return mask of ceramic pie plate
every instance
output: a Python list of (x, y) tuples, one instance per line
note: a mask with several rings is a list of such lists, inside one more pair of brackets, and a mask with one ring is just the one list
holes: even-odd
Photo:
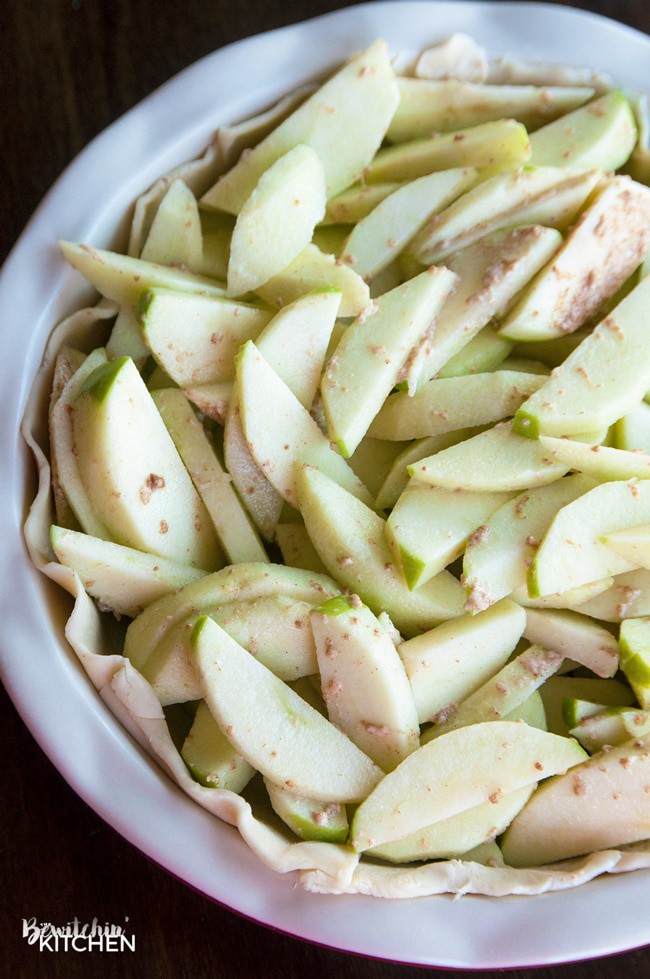
[(34, 492), (33, 462), (19, 434), (21, 417), (52, 326), (83, 303), (84, 294), (58, 254), (59, 237), (111, 248), (119, 238), (134, 199), (161, 174), (202, 151), (217, 125), (245, 118), (301, 84), (328, 72), (347, 56), (382, 36), (394, 51), (415, 51), (460, 30), (474, 36), (493, 56), (508, 53), (528, 59), (586, 66), (610, 73), (621, 86), (643, 91), (650, 62), (650, 38), (603, 18), (563, 7), (531, 3), (406, 2), (368, 3), (233, 44), (199, 61), (163, 86), (96, 138), (70, 165), (41, 204), (0, 273), (0, 473), (2, 562), (0, 572), (0, 676), (34, 737), (74, 790), (128, 841), (190, 886), (253, 920), (322, 945), (410, 964), (475, 969), (542, 965), (595, 957), (650, 943), (650, 919), (645, 911), (650, 871), (599, 878), (577, 889), (530, 897), (429, 897), (398, 901), (352, 895), (317, 895), (298, 888), (293, 874), (278, 875), (261, 864), (236, 832), (191, 801), (137, 745), (99, 698), (62, 636), (67, 599), (30, 565), (20, 529)]

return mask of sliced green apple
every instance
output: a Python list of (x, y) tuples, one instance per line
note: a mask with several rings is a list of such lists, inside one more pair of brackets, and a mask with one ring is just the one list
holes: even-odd
[(540, 436), (538, 441), (552, 459), (569, 465), (571, 469), (581, 472), (599, 481), (611, 481), (637, 479), (642, 480), (650, 478), (650, 455), (643, 452), (627, 451), (597, 444), (593, 445), (568, 439), (548, 436)]
[(270, 780), (300, 795), (324, 802), (353, 802), (363, 800), (382, 777), (382, 771), (342, 733), (232, 639), (209, 617), (201, 617), (192, 632), (192, 645), (207, 704), (220, 727), (231, 743), (248, 762)]
[(437, 373), (437, 378), (445, 378), (493, 371), (501, 366), (512, 351), (512, 344), (508, 341), (499, 336), (495, 328), (489, 325), (482, 328), (455, 354), (445, 363)]
[(554, 436), (575, 435), (610, 425), (641, 400), (650, 386), (650, 364), (647, 357), (647, 333), (650, 321), (650, 277), (640, 282), (555, 371), (542, 387), (519, 409), (515, 417), (515, 431), (530, 438), (537, 438), (540, 434)]
[(627, 161), (636, 143), (637, 131), (634, 115), (628, 100), (621, 91), (612, 91), (543, 127), (531, 136), (532, 164), (539, 166), (567, 166), (588, 169), (596, 166), (605, 171), (617, 170)]
[(621, 658), (621, 668), (641, 705), (644, 709), (650, 709), (650, 618), (646, 617), (628, 619), (621, 623), (619, 639)]
[(327, 365), (321, 384), (321, 393), (329, 436), (344, 456), (350, 456), (365, 434), (384, 401), (398, 380), (409, 354), (428, 328), (455, 285), (456, 277), (446, 269), (432, 268), (380, 297), (347, 329)]
[(209, 788), (225, 789), (237, 793), (242, 791), (255, 774), (255, 770), (231, 745), (212, 716), (206, 703), (202, 700), (198, 706), (192, 726), (182, 746), (181, 756), (194, 778), (203, 785)]
[(646, 712), (630, 708), (619, 707), (605, 708), (601, 711), (582, 719), (569, 733), (591, 754), (603, 750), (607, 746), (611, 747), (624, 744), (632, 738), (637, 739), (650, 733), (650, 717)]
[[(406, 448), (401, 449), (385, 476), (384, 480), (377, 493), (376, 504), (379, 510), (393, 507), (409, 482), (408, 466), (444, 448), (462, 441), (466, 438), (476, 434), (480, 429), (472, 427), (453, 431), (417, 440), (407, 443)], [(396, 442), (395, 445), (402, 446), (403, 442)]]
[(315, 571), (319, 573), (328, 573), (309, 537), (303, 522), (287, 522), (277, 524), (275, 539), (280, 549), (285, 564), (296, 568)]
[(233, 389), (233, 381), (221, 381), (210, 384), (188, 386), (182, 389), (184, 394), (196, 407), (204, 415), (223, 425), (227, 416)]
[(506, 599), (475, 616), (466, 615), (442, 624), (401, 644), (398, 649), (411, 683), (420, 722), (441, 719), (449, 708), (468, 697), (502, 667), (514, 649), (523, 632), (525, 621), (525, 611), (518, 605)]
[(644, 401), (636, 404), (614, 424), (614, 444), (616, 448), (630, 451), (641, 450), (650, 455), (650, 406)]
[(602, 538), (603, 543), (616, 553), (637, 567), (646, 569), (650, 569), (650, 523), (640, 526), (628, 528), (604, 534)]
[(326, 288), (339, 289), (342, 294), (339, 316), (344, 317), (360, 315), (368, 304), (370, 297), (368, 285), (353, 269), (341, 261), (333, 254), (326, 254), (314, 244), (309, 244), (288, 266), (257, 289), (258, 295), (273, 307), (281, 307), (315, 290)]
[(311, 146), (297, 145), (275, 161), (262, 175), (238, 214), (231, 241), (227, 280), (228, 296), (240, 296), (256, 289), (287, 266), (309, 244), (315, 227), (325, 213), (325, 175), (319, 158)]
[(276, 814), (300, 839), (319, 841), (337, 844), (345, 843), (348, 835), (349, 826), (345, 807), (339, 803), (325, 803), (293, 794), (283, 786), (275, 784), (268, 779), (264, 779), (271, 806)]
[(445, 570), (415, 591), (410, 591), (392, 556), (385, 539), (385, 522), (379, 515), (316, 468), (303, 465), (296, 474), (299, 505), (308, 533), (324, 564), (343, 586), (352, 589), (376, 614), (385, 610), (401, 633), (409, 634), (429, 628), (443, 620), (456, 617), (461, 613), (463, 595), (462, 586)]
[(571, 610), (549, 610), (529, 608), (526, 611), (526, 626), (524, 634), (529, 641), (557, 651), (590, 670), (600, 677), (613, 677), (617, 671), (619, 663), (619, 650), (617, 641), (610, 632), (587, 616)]
[(146, 387), (130, 358), (122, 358), (97, 367), (86, 379), (73, 405), (74, 442), (81, 478), (92, 505), (116, 542), (211, 571), (219, 561), (219, 549), (210, 520)]
[[(341, 192), (327, 202), (326, 213), (321, 225), (334, 225), (339, 223), (343, 225), (355, 224), (367, 216), (386, 198), (398, 190), (402, 186), (400, 182), (392, 181), (391, 182), (370, 184), (359, 184)], [(345, 236), (350, 232), (347, 228)]]
[(506, 794), (536, 782), (542, 773), (547, 776), (563, 772), (585, 759), (585, 752), (575, 741), (550, 734), (517, 722), (495, 721), (462, 728), (435, 739), (414, 752), (393, 772), (386, 776), (357, 809), (351, 827), (351, 842), (354, 849), (361, 851), (402, 838), (422, 828), (492, 800), (496, 803)]
[(539, 689), (543, 701), (547, 719), (548, 729), (560, 735), (567, 735), (569, 728), (574, 726), (575, 720), (564, 716), (571, 701), (581, 700), (604, 706), (629, 706), (634, 702), (634, 696), (629, 687), (615, 679), (606, 679), (585, 677), (556, 676), (551, 678)]
[(604, 592), (584, 603), (580, 610), (591, 617), (607, 622), (620, 622), (626, 619), (650, 614), (650, 571), (642, 568), (632, 571), (617, 575), (612, 580), (611, 586)]
[(173, 181), (160, 202), (140, 255), (143, 260), (167, 266), (179, 267), (194, 272), (202, 272), (203, 246), (201, 223), (197, 202), (191, 190), (180, 178)]

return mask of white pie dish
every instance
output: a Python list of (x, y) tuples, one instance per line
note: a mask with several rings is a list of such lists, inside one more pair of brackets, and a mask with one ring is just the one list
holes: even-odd
[[(650, 56), (650, 39), (595, 16), (541, 4), (402, 3), (366, 4), (230, 46), (189, 68), (108, 129), (77, 158), (47, 196), (12, 253), (0, 277), (0, 306), (3, 328), (1, 484), (7, 505), (0, 515), (0, 531), (6, 547), (2, 585), (2, 679), (37, 740), (75, 790), (120, 833), (168, 870), (209, 896), (261, 922), (328, 946), (414, 964), (475, 968), (496, 968), (555, 963), (600, 955), (650, 942), (650, 926), (639, 913), (648, 881), (647, 872), (599, 879), (580, 889), (531, 898), (427, 898), (400, 902), (361, 897), (318, 896), (297, 890), (290, 875), (282, 877), (263, 867), (236, 834), (189, 800), (134, 743), (97, 697), (62, 637), (62, 615), (52, 616), (53, 589), (29, 564), (19, 531), (30, 496), (31, 460), (17, 433), (24, 405), (52, 325), (80, 304), (81, 296), (55, 250), (57, 237), (109, 246), (134, 197), (164, 171), (201, 151), (217, 124), (243, 118), (305, 80), (315, 77), (378, 36), (385, 36), (393, 50), (415, 49), (461, 29), (479, 39), (492, 54), (511, 52), (530, 58), (585, 65), (607, 71), (626, 87), (642, 89)], [(32, 333), (10, 328), (11, 323), (32, 323)], [(31, 609), (21, 622), (15, 608)], [(25, 669), (25, 650), (30, 649), (30, 671)]]

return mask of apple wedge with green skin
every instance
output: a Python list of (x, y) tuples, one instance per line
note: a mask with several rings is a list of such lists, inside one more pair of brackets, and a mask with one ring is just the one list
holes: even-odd
[(642, 707), (650, 710), (650, 618), (644, 617), (628, 619), (621, 623), (619, 638), (621, 668)]
[(613, 575), (594, 582), (590, 582), (562, 592), (557, 592), (550, 595), (533, 598), (528, 594), (527, 586), (516, 589), (511, 593), (510, 597), (525, 608), (564, 610), (579, 610), (588, 602), (593, 600), (611, 588), (615, 580)]
[[(252, 455), (261, 470), (279, 494), (294, 507), (298, 501), (296, 486), (295, 463), (305, 461), (317, 465), (365, 502), (372, 503), (372, 497), (342, 457), (334, 451), (312, 417), (252, 343), (248, 341), (237, 356), (236, 396), (239, 400), (241, 425)], [(273, 406), (275, 425), (269, 426), (269, 405)]]
[(483, 169), (491, 167), (516, 167), (528, 162), (531, 152), (528, 134), (524, 126), (510, 119), (500, 119), (455, 132), (427, 134), (427, 138), (408, 142), (380, 149), (364, 172), (365, 179), (370, 186), (387, 181), (401, 181), (412, 180), (436, 171), (472, 166)]
[(650, 482), (620, 481), (601, 484), (561, 509), (550, 525), (531, 564), (528, 575), (528, 590), (531, 598), (565, 591), (587, 583), (632, 570), (634, 565), (611, 550), (602, 541), (602, 536), (608, 532), (641, 524), (650, 520)]
[(469, 851), (500, 836), (529, 799), (537, 784), (533, 783), (506, 794), (494, 802), (489, 801), (423, 828), (401, 839), (370, 849), (367, 855), (394, 863), (404, 863), (427, 860), (469, 858)]
[[(408, 467), (409, 474), (415, 479), (440, 487), (479, 492), (510, 492), (541, 486), (555, 481), (567, 473), (571, 466), (554, 461), (536, 440), (526, 439), (514, 432), (510, 421), (504, 421), (492, 428), (456, 445), (443, 450)], [(491, 460), (487, 467), (485, 460)]]
[(413, 751), (419, 747), (419, 724), (413, 695), (404, 667), (391, 638), (371, 611), (355, 595), (349, 598), (340, 596), (312, 609), (310, 616), (315, 643), (323, 696), (327, 707), (329, 719), (384, 771), (391, 771)]
[(571, 702), (577, 700), (589, 701), (597, 705), (608, 706), (631, 706), (634, 701), (634, 695), (628, 686), (615, 679), (609, 679), (562, 676), (553, 676), (539, 689), (543, 701), (549, 730), (559, 735), (566, 736), (570, 728), (576, 724), (573, 717), (564, 717)]
[(516, 412), (514, 424), (517, 433), (535, 440), (539, 435), (560, 436), (574, 436), (610, 426), (641, 400), (650, 387), (650, 364), (647, 354), (647, 333), (650, 326), (650, 277), (640, 282), (555, 371), (542, 387)]
[(433, 629), (400, 644), (398, 650), (410, 681), (420, 723), (440, 718), (449, 707), (467, 698), (500, 669), (504, 666), (522, 635), (525, 623), (525, 611), (518, 605), (506, 599), (475, 616), (466, 615), (442, 624)]
[(166, 289), (184, 293), (215, 297), (224, 297), (226, 293), (225, 285), (212, 279), (129, 256), (66, 241), (60, 241), (59, 245), (66, 260), (86, 278), (105, 298), (115, 301), (121, 306), (135, 307), (143, 292), (152, 289)]
[(532, 644), (461, 703), (453, 705), (446, 711), (447, 715), (422, 735), (423, 745), (451, 731), (480, 723), (504, 720), (515, 711), (559, 669), (564, 659), (563, 654)]
[(640, 402), (635, 405), (613, 425), (614, 437), (614, 446), (619, 449), (630, 451), (641, 450), (646, 453), (650, 454), (650, 405), (644, 402)]
[(327, 202), (325, 217), (321, 222), (321, 226), (355, 224), (367, 216), (387, 197), (400, 189), (404, 185), (397, 180), (385, 183), (365, 184), (356, 185), (338, 194)]
[(535, 690), (521, 705), (505, 716), (504, 720), (511, 721), (522, 721), (532, 727), (536, 727), (544, 731), (548, 730), (544, 705), (539, 690)]
[(435, 739), (414, 752), (393, 772), (387, 775), (357, 809), (351, 827), (351, 844), (359, 852), (400, 839), (424, 827), (493, 800), (495, 804), (505, 795), (538, 781), (542, 773), (546, 777), (566, 771), (584, 760), (586, 753), (575, 741), (547, 733), (518, 722), (494, 721), (462, 728)]
[(191, 296), (176, 292), (153, 289), (144, 293), (138, 306), (138, 315), (144, 339), (155, 360), (180, 387), (233, 380), (235, 375), (234, 359), (241, 345), (251, 339), (255, 339), (272, 318), (272, 313), (250, 304), (217, 297)]
[(614, 848), (647, 839), (650, 820), (650, 794), (644, 790), (650, 778), (650, 737), (646, 736), (598, 754), (568, 772), (541, 785), (511, 824), (500, 843), (507, 863), (512, 866), (537, 866), (585, 854)]
[(129, 358), (120, 358), (97, 367), (85, 380), (73, 404), (73, 434), (80, 475), (91, 505), (116, 542), (206, 570), (213, 570), (220, 562), (220, 549), (209, 517), (137, 369)]
[(301, 839), (339, 844), (345, 844), (349, 831), (349, 826), (345, 807), (339, 803), (325, 803), (293, 794), (287, 789), (265, 778), (264, 782), (273, 810), (292, 831)]
[(556, 252), (562, 241), (560, 233), (554, 229), (531, 225), (488, 234), (452, 255), (446, 260), (445, 265), (459, 276), (460, 281), (457, 290), (441, 311), (432, 335), (426, 338), (418, 355), (412, 361), (407, 379), (410, 390), (434, 376), (478, 334), (490, 321), (503, 315), (515, 297)]
[(195, 780), (206, 787), (211, 788), (229, 790), (238, 794), (243, 790), (255, 774), (255, 769), (232, 747), (212, 716), (206, 703), (202, 700), (198, 706), (193, 723), (181, 749), (181, 757)]
[(160, 203), (140, 255), (140, 259), (166, 266), (180, 267), (196, 273), (202, 272), (203, 258), (203, 240), (200, 215), (196, 199), (190, 189), (180, 178), (173, 181)]
[(212, 523), (230, 564), (252, 561), (269, 561), (268, 556), (247, 512), (232, 485), (231, 477), (221, 464), (202, 424), (198, 419), (190, 403), (180, 390), (171, 388), (153, 392), (152, 397), (181, 458), (210, 516)]
[(365, 217), (358, 221), (344, 244), (341, 253), (342, 260), (353, 267), (367, 282), (388, 266), (431, 216), (444, 208), (477, 181), (479, 174), (475, 168), (468, 167), (442, 171), (421, 177), (407, 183), (385, 198)]
[(559, 509), (594, 487), (595, 482), (581, 475), (572, 475), (547, 485), (525, 491), (492, 514), (483, 526), (485, 532), (475, 534), (467, 545), (464, 556), (462, 581), (468, 592), (467, 608), (471, 611), (480, 611), (518, 590), (526, 589), (528, 567), (542, 538)]
[(198, 270), (203, 274), (224, 282), (226, 281), (231, 239), (234, 226), (234, 221), (233, 217), (220, 212), (202, 211), (200, 217), (202, 236), (202, 248), (201, 265)]
[(412, 396), (405, 391), (398, 391), (389, 395), (368, 430), (371, 437), (400, 441), (440, 435), (455, 430), (486, 425), (512, 416), (521, 404), (544, 383), (545, 379), (537, 375), (511, 371), (495, 371), (448, 378), (434, 378), (421, 385)]
[(580, 167), (586, 169), (597, 167), (604, 171), (617, 170), (625, 164), (633, 150), (637, 140), (637, 127), (629, 101), (621, 91), (612, 91), (543, 127), (531, 136), (532, 164), (538, 166), (559, 166)]
[(550, 457), (559, 462), (568, 464), (571, 468), (602, 482), (628, 480), (634, 479), (643, 480), (650, 478), (650, 455), (642, 452), (627, 451), (597, 444), (591, 445), (569, 439), (541, 435), (538, 440), (540, 445), (547, 451)]
[(306, 144), (314, 150), (323, 164), (328, 199), (357, 181), (380, 145), (399, 100), (399, 94), (385, 41), (379, 40), (352, 59), (239, 161), (201, 198), (203, 207), (223, 210), (237, 215), (264, 172), (280, 157), (299, 144)]
[(433, 132), (448, 132), (503, 119), (513, 119), (529, 128), (538, 127), (582, 105), (595, 94), (592, 88), (574, 88), (476, 84), (455, 79), (435, 80), (399, 77), (400, 101), (387, 132), (387, 139), (394, 144), (426, 136)]
[(454, 252), (473, 243), (488, 234), (513, 225), (532, 225), (537, 224), (560, 229), (568, 225), (580, 210), (602, 176), (599, 170), (584, 171), (575, 168), (547, 167), (525, 167), (518, 170), (496, 175), (484, 181), (468, 191), (431, 220), (411, 242), (409, 249), (418, 261), (427, 264), (441, 261)]
[[(389, 471), (407, 443), (376, 439), (365, 435), (349, 459), (349, 464), (374, 498), (384, 482)], [(379, 512), (383, 507), (377, 506)]]
[(292, 567), (307, 570), (312, 570), (320, 574), (327, 574), (327, 571), (308, 535), (306, 528), (302, 522), (281, 523), (276, 526), (275, 540), (280, 550), (285, 564)]
[(383, 776), (382, 771), (339, 730), (239, 645), (210, 618), (202, 616), (193, 629), (191, 642), (197, 668), (205, 693), (205, 700), (218, 725), (241, 755), (269, 780), (301, 796), (327, 803), (358, 802), (365, 798)]
[(638, 568), (633, 571), (620, 574), (612, 578), (610, 587), (582, 604), (579, 609), (582, 613), (605, 622), (618, 623), (629, 618), (634, 618), (650, 614), (650, 571), (643, 568)]
[(69, 379), (56, 399), (50, 403), (49, 428), (51, 463), (56, 482), (55, 498), (60, 493), (83, 531), (97, 538), (109, 540), (113, 536), (95, 510), (81, 476), (78, 459), (75, 449), (72, 413), (72, 405), (87, 379), (95, 369), (108, 362), (104, 348), (98, 348), (90, 353)]
[(446, 269), (433, 267), (375, 300), (345, 331), (325, 369), (321, 384), (321, 394), (329, 436), (344, 457), (349, 457), (353, 453), (400, 376), (409, 355), (427, 331), (456, 284), (456, 277)]
[(602, 540), (606, 546), (638, 568), (650, 569), (650, 524), (645, 524), (641, 526), (628, 528), (604, 534)]
[(150, 603), (203, 576), (204, 572), (190, 566), (156, 556), (86, 534), (53, 525), (50, 531), (50, 542), (57, 559), (64, 565), (77, 572), (86, 591), (98, 601), (100, 607), (134, 618)]
[(505, 362), (512, 350), (513, 346), (510, 342), (500, 337), (497, 332), (491, 325), (484, 327), (441, 367), (437, 374), (437, 378), (446, 378), (493, 371), (499, 368)]
[(113, 359), (123, 356), (129, 356), (140, 370), (150, 356), (150, 350), (143, 337), (139, 320), (133, 307), (129, 306), (122, 306), (119, 310), (109, 337), (106, 344), (106, 352), (109, 359)]
[(215, 421), (221, 425), (225, 424), (233, 389), (233, 381), (221, 381), (210, 384), (190, 386), (183, 388), (183, 393), (201, 413)]
[(442, 570), (462, 554), (469, 538), (494, 512), (511, 498), (513, 494), (484, 492), (476, 493), (446, 489), (430, 485), (411, 479), (397, 501), (387, 521), (386, 532), (388, 543), (405, 576), (409, 589), (417, 588)]
[(526, 613), (526, 627), (523, 635), (532, 643), (536, 643), (556, 651), (589, 669), (599, 677), (607, 678), (615, 675), (619, 665), (619, 648), (615, 637), (607, 630), (589, 617), (574, 611), (527, 608)]
[(460, 616), (464, 596), (462, 588), (452, 575), (444, 571), (415, 591), (410, 591), (392, 556), (385, 538), (385, 521), (374, 511), (319, 470), (311, 466), (297, 467), (296, 480), (300, 510), (310, 537), (322, 561), (341, 586), (357, 594), (377, 614), (385, 610), (401, 633), (409, 635), (432, 627), (442, 621)]
[(310, 244), (284, 269), (257, 289), (257, 294), (272, 307), (281, 307), (296, 300), (305, 294), (324, 288), (333, 288), (341, 291), (342, 295), (339, 316), (347, 317), (360, 315), (369, 303), (370, 297), (368, 284), (350, 267), (341, 261), (333, 254), (326, 254), (314, 243)]
[(325, 174), (317, 153), (309, 146), (297, 145), (278, 159), (264, 172), (239, 212), (232, 235), (228, 267), (227, 288), (229, 297), (238, 296), (253, 291), (287, 266), (309, 244), (315, 227), (324, 216), (326, 200)]
[(605, 708), (601, 711), (583, 719), (568, 732), (591, 754), (601, 751), (607, 746), (618, 746), (626, 743), (632, 738), (636, 739), (648, 735), (650, 731), (650, 717), (646, 712), (636, 709), (620, 707)]
[(564, 243), (552, 260), (538, 275), (502, 324), (499, 335), (514, 341), (537, 341), (564, 335), (579, 328), (598, 312), (604, 302), (614, 295), (638, 267), (650, 245), (650, 189), (623, 175), (607, 180), (568, 234)]
[(216, 573), (209, 575), (150, 605), (128, 626), (123, 653), (139, 670), (172, 628), (192, 614), (206, 608), (214, 609), (220, 606), (282, 596), (294, 602), (307, 602), (313, 606), (340, 593), (340, 587), (328, 576), (282, 565), (261, 563), (245, 563), (227, 567)]

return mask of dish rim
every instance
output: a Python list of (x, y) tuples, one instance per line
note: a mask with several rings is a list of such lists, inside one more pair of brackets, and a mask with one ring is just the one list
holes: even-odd
[[(130, 737), (93, 690), (76, 658), (53, 628), (47, 597), (60, 592), (29, 563), (21, 536), (32, 457), (17, 431), (50, 328), (88, 294), (57, 254), (53, 243), (61, 236), (110, 246), (132, 200), (160, 174), (202, 150), (217, 122), (243, 118), (308, 78), (318, 77), (359, 46), (384, 33), (395, 51), (425, 7), (433, 14), (431, 34), (410, 42), (413, 49), (459, 29), (457, 24), (487, 23), (489, 36), (503, 23), (507, 34), (525, 21), (527, 38), (536, 35), (532, 25), (539, 21), (541, 34), (524, 43), (523, 57), (544, 46), (549, 22), (571, 21), (581, 36), (566, 63), (583, 63), (615, 73), (612, 68), (579, 56), (597, 34), (609, 60), (614, 38), (650, 55), (650, 37), (596, 14), (546, 3), (498, 3), (464, 0), (451, 6), (439, 0), (392, 0), (357, 5), (238, 41), (200, 59), (171, 79), (98, 135), (69, 165), (38, 207), (0, 271), (0, 323), (32, 317), (36, 326), (31, 336), (8, 334), (0, 374), (1, 489), (8, 505), (0, 510), (0, 534), (8, 547), (0, 597), (0, 676), (21, 716), (43, 750), (80, 797), (127, 840), (161, 866), (213, 900), (257, 922), (324, 946), (407, 964), (482, 969), (529, 967), (596, 957), (650, 943), (650, 924), (611, 922), (612, 931), (576, 943), (566, 929), (577, 908), (585, 937), (599, 907), (619, 891), (628, 907), (641, 907), (649, 871), (594, 881), (576, 890), (539, 896), (492, 899), (473, 896), (456, 903), (451, 896), (394, 901), (351, 895), (334, 897), (295, 890), (293, 874), (282, 877), (264, 866), (229, 826), (219, 822), (184, 795)], [(203, 76), (225, 80), (236, 67), (247, 80), (230, 99), (221, 95), (207, 110)], [(172, 133), (160, 127), (171, 107), (193, 101), (188, 116)], [(205, 862), (211, 851), (211, 837), (220, 840), (220, 879), (207, 881)], [(554, 949), (544, 948), (536, 927), (546, 913), (558, 933)], [(24, 670), (23, 650), (32, 646), (38, 673)], [(318, 38), (318, 57), (306, 57), (304, 41)], [(38, 615), (15, 620), (15, 607), (36, 608)], [(65, 702), (70, 707), (62, 725), (51, 705)], [(112, 147), (119, 147), (120, 168), (107, 166)], [(178, 847), (177, 820), (181, 814), (187, 828)], [(157, 149), (144, 153), (141, 128)], [(431, 924), (438, 923), (437, 947), (430, 948)], [(150, 803), (144, 827), (140, 799)], [(413, 906), (427, 902), (415, 924)], [(269, 60), (275, 66), (272, 86), (267, 79)], [(189, 845), (194, 838), (202, 842), (198, 855)], [(111, 775), (111, 790), (107, 797), (103, 776)], [(290, 66), (283, 59), (284, 46), (292, 57)], [(236, 896), (227, 891), (236, 881)], [(7, 373), (18, 362), (22, 370)], [(567, 46), (563, 30), (560, 49)]]

